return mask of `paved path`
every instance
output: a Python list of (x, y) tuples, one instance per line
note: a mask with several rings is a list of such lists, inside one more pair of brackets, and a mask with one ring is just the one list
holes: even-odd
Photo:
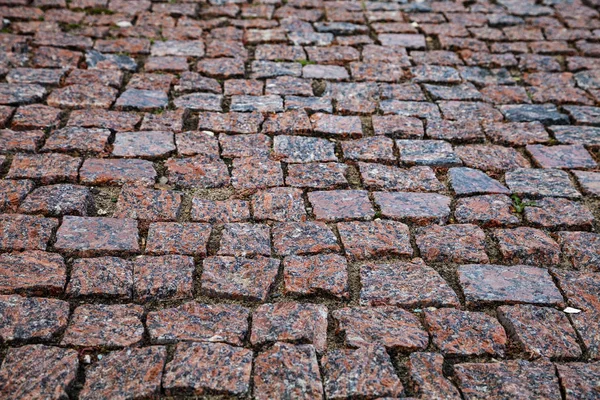
[(1, 399), (113, 399), (220, 395), (245, 399), (396, 398), (451, 399), (600, 399), (600, 4), (598, 0), (347, 1), (291, 0), (0, 0), (0, 391)]

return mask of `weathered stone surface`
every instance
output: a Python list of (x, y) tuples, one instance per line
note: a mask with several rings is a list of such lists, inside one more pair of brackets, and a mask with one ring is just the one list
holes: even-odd
[(34, 339), (49, 340), (62, 331), (67, 325), (69, 313), (69, 305), (67, 302), (55, 299), (37, 298), (27, 298), (16, 295), (0, 295), (0, 317), (3, 322), (0, 326), (0, 338), (5, 342)]
[(130, 219), (123, 219), (96, 217), (94, 218), (86, 217), (64, 216), (62, 225), (57, 232), (57, 238), (54, 249), (71, 254), (77, 254), (81, 256), (121, 254), (129, 254), (139, 251), (137, 221)]
[(0, 151), (4, 152), (15, 151), (34, 152), (39, 148), (43, 140), (44, 134), (42, 130), (35, 130), (19, 132), (6, 129), (0, 130)]
[(349, 290), (346, 258), (339, 255), (333, 254), (319, 254), (311, 256), (289, 256), (284, 259), (284, 272), (283, 276), (284, 282), (284, 293), (300, 295), (325, 294), (340, 298), (349, 298)]
[(418, 229), (415, 235), (416, 243), (423, 258), (429, 262), (443, 262), (466, 263), (470, 262), (479, 263), (487, 263), (489, 260), (485, 250), (485, 241), (486, 239), (484, 231), (475, 225), (465, 224), (454, 224), (446, 226), (433, 225)]
[(6, 177), (10, 179), (31, 179), (38, 180), (43, 184), (47, 184), (64, 181), (73, 182), (77, 181), (77, 172), (81, 163), (81, 158), (73, 157), (67, 155), (51, 153), (51, 154), (30, 154), (17, 153), (14, 157), (10, 168)]
[(543, 168), (560, 168), (564, 169), (577, 168), (583, 169), (594, 168), (598, 165), (584, 147), (583, 145), (577, 144), (573, 145), (560, 145), (554, 146), (532, 145), (527, 145), (527, 150), (531, 155), (536, 163)]
[(134, 267), (132, 262), (116, 257), (100, 257), (96, 258), (89, 258), (74, 260), (71, 272), (71, 278), (67, 287), (67, 294), (72, 297), (89, 296), (101, 296), (109, 298), (127, 299), (131, 299), (132, 295), (134, 276)]
[(597, 392), (597, 387), (593, 382), (597, 381), (598, 377), (600, 374), (600, 363), (582, 363), (578, 362), (576, 363), (569, 363), (556, 366), (561, 386), (563, 388), (567, 398), (578, 398), (582, 399), (593, 398)]
[(164, 157), (168, 155), (176, 149), (172, 133), (168, 131), (141, 131), (137, 132), (122, 132), (117, 134), (113, 145), (112, 156), (119, 157), (133, 158), (138, 157), (151, 159)]
[(346, 345), (353, 347), (362, 347), (374, 343), (380, 344), (389, 349), (411, 351), (427, 348), (429, 337), (423, 329), (419, 320), (416, 316), (400, 308), (392, 307), (378, 307), (372, 308), (360, 307), (338, 309), (332, 312), (333, 318), (337, 321), (336, 332), (343, 333)]
[(323, 398), (323, 389), (315, 349), (312, 345), (296, 345), (277, 342), (270, 348), (261, 353), (255, 358), (253, 383), (254, 389), (254, 397), (259, 400), (295, 398), (302, 399), (314, 399), (318, 400)]
[(152, 90), (128, 89), (120, 95), (115, 104), (115, 108), (119, 110), (130, 110), (149, 111), (164, 109), (168, 104), (169, 99), (166, 93), (162, 91)]
[(363, 190), (336, 190), (334, 191), (317, 191), (308, 193), (308, 198), (313, 208), (313, 212), (317, 220), (328, 221), (340, 221), (356, 219), (363, 220), (371, 219), (374, 214), (374, 210), (368, 197), (368, 193)]
[(34, 183), (29, 180), (0, 180), (0, 212), (15, 212), (21, 203), (34, 188)]
[(493, 397), (498, 398), (530, 398), (561, 399), (559, 384), (554, 367), (551, 363), (534, 364), (527, 361), (518, 360), (495, 363), (471, 363), (459, 364), (454, 367), (459, 387), (464, 395), (472, 399), (481, 399)]
[(144, 331), (144, 327), (141, 321), (143, 310), (141, 306), (130, 304), (124, 305), (83, 305), (76, 308), (65, 333), (61, 344), (65, 345), (89, 347), (116, 347), (133, 345), (141, 342)]
[(176, 348), (173, 358), (166, 366), (163, 381), (163, 386), (167, 395), (201, 395), (209, 393), (216, 393), (228, 395), (244, 395), (249, 391), (252, 365), (253, 352), (250, 350), (221, 343), (179, 343)]
[(224, 223), (243, 222), (250, 219), (249, 201), (239, 200), (215, 201), (196, 198), (192, 199), (191, 219), (194, 221), (207, 222), (212, 224), (219, 223)]
[(194, 264), (193, 258), (188, 256), (172, 255), (164, 256), (142, 256), (135, 259), (133, 263), (134, 271), (134, 280), (133, 293), (136, 301), (145, 302), (155, 300), (188, 298), (192, 297), (193, 286)]
[(53, 216), (70, 215), (87, 216), (94, 204), (93, 196), (88, 188), (82, 186), (67, 184), (59, 184), (55, 185), (41, 187), (32, 191), (21, 204), (19, 208), (19, 212), (30, 214), (41, 214)]
[(253, 345), (275, 342), (311, 343), (318, 352), (323, 352), (326, 346), (327, 334), (327, 317), (328, 311), (326, 306), (322, 305), (298, 303), (294, 302), (282, 302), (278, 303), (261, 305), (254, 312), (252, 318), (252, 329), (250, 340)]
[(436, 223), (443, 223), (447, 221), (450, 213), (450, 198), (442, 195), (425, 193), (391, 192), (374, 192), (375, 203), (380, 207), (382, 215), (387, 218), (404, 220), (419, 224)]
[(490, 265), (474, 265), (462, 265), (458, 270), (459, 281), (468, 305), (486, 304), (502, 302), (511, 304), (526, 303), (545, 305), (562, 305), (564, 301), (561, 294), (554, 284), (546, 269), (521, 265), (510, 266)]
[(148, 234), (146, 248), (146, 253), (155, 255), (168, 254), (179, 254), (195, 256), (206, 256), (208, 242), (211, 231), (211, 226), (207, 224), (191, 223), (159, 222), (150, 224)]
[(61, 399), (67, 397), (67, 391), (71, 384), (75, 381), (79, 364), (77, 352), (73, 350), (36, 344), (9, 349), (0, 370), (0, 394), (3, 398), (13, 400), (27, 398)]
[(530, 305), (517, 305), (515, 306), (503, 306), (498, 308), (498, 317), (511, 335), (519, 344), (529, 357), (534, 358), (542, 357), (547, 358), (576, 358), (582, 354), (578, 344), (576, 335), (565, 314), (555, 309)]
[(156, 343), (171, 343), (180, 341), (223, 342), (240, 346), (248, 331), (248, 320), (250, 313), (248, 309), (237, 305), (215, 304), (216, 305), (201, 304), (194, 302), (187, 302), (178, 307), (164, 309), (148, 313), (146, 325), (152, 341)]
[(408, 364), (410, 384), (414, 392), (424, 397), (451, 399), (460, 399), (461, 397), (459, 392), (449, 380), (444, 377), (442, 369), (444, 360), (441, 355), (434, 353), (425, 353), (417, 352), (411, 354)]
[(540, 169), (520, 168), (513, 171), (508, 171), (505, 176), (506, 183), (512, 193), (528, 196), (537, 197), (544, 196), (574, 198), (580, 198), (580, 194), (571, 182), (567, 173), (560, 170), (550, 169), (544, 170)]
[(402, 394), (403, 388), (389, 356), (386, 352), (384, 347), (375, 344), (362, 347), (356, 350), (334, 350), (326, 354), (322, 360), (324, 375), (324, 385), (326, 396), (333, 399), (340, 398), (346, 398), (354, 396), (374, 397), (391, 396), (398, 396)]
[(309, 221), (310, 222), (293, 222), (281, 223), (274, 226), (272, 235), (273, 239), (273, 247), (276, 253), (280, 255), (305, 255), (318, 253), (328, 251), (337, 251), (340, 249), (335, 235), (325, 223)]
[(59, 225), (56, 219), (16, 214), (0, 214), (0, 250), (7, 251), (38, 250), (45, 250), (51, 237), (53, 231)]
[(557, 232), (557, 240), (561, 245), (563, 253), (568, 259), (571, 264), (577, 269), (589, 270), (593, 271), (600, 272), (600, 235), (588, 232)]
[(475, 144), (471, 145), (460, 146), (455, 149), (458, 156), (467, 167), (478, 169), (485, 171), (498, 172), (511, 171), (520, 168), (526, 168), (530, 167), (529, 161), (513, 148), (504, 147), (496, 145), (491, 145)]
[(594, 216), (586, 206), (577, 202), (561, 198), (544, 198), (532, 202), (526, 203), (525, 212), (525, 220), (535, 226), (545, 228), (578, 229), (590, 229), (594, 221)]
[(283, 173), (281, 167), (281, 163), (264, 157), (244, 157), (234, 159), (233, 164), (233, 168), (231, 182), (235, 189), (256, 189), (279, 186), (283, 186)]
[(81, 183), (96, 185), (122, 185), (129, 184), (139, 186), (150, 186), (154, 184), (157, 174), (151, 161), (135, 159), (98, 159), (90, 158), (85, 160), (80, 169), (79, 174)]
[(509, 226), (518, 224), (520, 220), (511, 210), (513, 204), (510, 198), (504, 195), (485, 195), (466, 198), (461, 198), (457, 200), (454, 214), (458, 223), (471, 223), (478, 224), (484, 227)]
[(499, 245), (500, 252), (504, 261), (508, 263), (517, 264), (540, 265), (538, 266), (557, 265), (560, 261), (560, 247), (554, 240), (542, 231), (537, 229), (526, 227), (521, 227), (512, 229), (499, 229), (494, 231), (494, 235)]
[(289, 221), (306, 221), (307, 217), (301, 190), (290, 188), (271, 188), (257, 193), (252, 196), (252, 206), (255, 220), (271, 220), (284, 222)]
[(432, 341), (444, 355), (461, 356), (473, 356), (488, 355), (500, 357), (504, 356), (508, 339), (503, 327), (493, 318), (484, 313), (458, 310), (447, 308), (425, 312), (425, 324), (432, 337)]
[(444, 190), (444, 186), (437, 178), (432, 168), (427, 166), (416, 166), (408, 168), (403, 168), (373, 163), (367, 163), (359, 162), (358, 165), (363, 183), (367, 188), (372, 189), (404, 190), (409, 191), (439, 191)]
[(86, 382), (80, 393), (80, 398), (89, 400), (102, 398), (125, 399), (137, 396), (153, 397), (159, 395), (164, 366), (167, 356), (166, 348), (161, 346), (153, 346), (141, 348), (130, 348), (110, 353), (94, 364), (86, 372)]
[(409, 262), (397, 262), (389, 264), (366, 264), (361, 266), (360, 273), (362, 287), (360, 295), (360, 303), (364, 305), (376, 306), (385, 305), (391, 305), (409, 308), (435, 306), (459, 306), (458, 297), (450, 287), (436, 271), (428, 266), (420, 259), (416, 258)]
[(37, 84), (2, 83), (0, 86), (0, 104), (5, 105), (19, 105), (39, 102), (47, 92), (45, 88)]
[(337, 161), (334, 143), (322, 138), (318, 138), (295, 136), (280, 135), (275, 137), (274, 142), (273, 149), (276, 154), (281, 155), (281, 159), (286, 162), (291, 163), (326, 162), (331, 161)]
[(426, 165), (434, 167), (449, 167), (461, 165), (461, 161), (454, 152), (451, 145), (447, 142), (434, 140), (395, 140), (400, 153), (400, 161), (406, 165)]
[(172, 191), (162, 190), (156, 190), (126, 185), (122, 189), (114, 213), (114, 218), (132, 219), (136, 219), (143, 223), (158, 221), (171, 221), (178, 218), (180, 211), (182, 198), (180, 194)]
[(203, 155), (186, 158), (171, 158), (164, 163), (167, 168), (169, 183), (184, 188), (189, 188), (193, 187), (200, 188), (218, 188), (228, 185), (230, 181), (229, 173), (227, 167), (223, 161), (219, 160), (207, 160)]
[(261, 224), (239, 223), (229, 223), (224, 225), (218, 254), (223, 255), (240, 256), (244, 257), (250, 255), (263, 255), (268, 256), (271, 254), (270, 243), (270, 229), (268, 225)]
[(63, 259), (60, 255), (36, 250), (17, 253), (7, 253), (0, 255), (0, 293), (4, 294), (25, 291), (36, 293), (39, 292), (47, 292), (51, 294), (60, 294), (66, 282), (66, 268)]
[(99, 108), (106, 109), (110, 108), (117, 96), (117, 90), (106, 86), (92, 83), (85, 85), (72, 85), (58, 89), (54, 89), (48, 98), (47, 104), (52, 107), (75, 108)]
[(509, 190), (499, 182), (480, 171), (475, 169), (461, 167), (463, 168), (451, 168), (449, 171), (450, 183), (453, 190), (457, 195), (492, 194), (510, 194)]
[(67, 127), (56, 131), (46, 140), (43, 150), (61, 152), (72, 152), (74, 151), (86, 153), (106, 153), (109, 138), (111, 133), (108, 129), (100, 128), (89, 128)]
[(274, 258), (258, 257), (252, 259), (240, 257), (229, 257), (222, 256), (206, 258), (203, 262), (202, 279), (201, 277), (202, 291), (212, 297), (223, 298), (242, 299), (254, 301), (265, 301), (273, 288), (278, 271), (280, 261)]

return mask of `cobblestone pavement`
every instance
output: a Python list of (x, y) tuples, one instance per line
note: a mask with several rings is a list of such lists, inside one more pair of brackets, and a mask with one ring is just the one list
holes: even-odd
[(600, 0), (343, 1), (339, 0), (0, 0), (0, 373), (0, 399), (104, 399), (209, 397), (271, 399), (423, 398), (428, 399), (600, 399)]

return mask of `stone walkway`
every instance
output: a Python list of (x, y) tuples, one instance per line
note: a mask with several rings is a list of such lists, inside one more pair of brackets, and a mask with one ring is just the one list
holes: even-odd
[(301, 0), (0, 0), (0, 399), (101, 399), (213, 397), (256, 399), (420, 398), (425, 399), (600, 399), (600, 0), (345, 1)]

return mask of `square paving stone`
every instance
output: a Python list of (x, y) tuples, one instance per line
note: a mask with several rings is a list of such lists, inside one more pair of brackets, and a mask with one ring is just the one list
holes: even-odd
[(350, 259), (355, 260), (367, 259), (372, 257), (413, 255), (413, 250), (410, 241), (410, 232), (408, 226), (400, 222), (394, 221), (376, 219), (375, 221), (361, 222), (358, 221), (338, 223), (337, 226), (346, 254)]
[(512, 212), (513, 202), (507, 195), (483, 195), (458, 199), (456, 203), (454, 215), (458, 223), (470, 223), (480, 225), (484, 227), (513, 226), (520, 223), (519, 218)]
[(402, 168), (380, 164), (359, 162), (358, 165), (362, 181), (365, 187), (369, 189), (377, 189), (400, 190), (421, 192), (438, 191), (444, 190), (445, 186), (438, 180), (432, 168), (427, 166), (416, 166), (408, 168)]
[(231, 182), (235, 189), (255, 189), (279, 186), (284, 186), (283, 175), (280, 162), (272, 160), (268, 158), (258, 157), (244, 157), (233, 160), (233, 168)]
[(362, 139), (351, 141), (345, 141), (341, 143), (345, 159), (349, 160), (358, 161), (389, 162), (395, 162), (396, 158), (393, 151), (393, 140), (386, 137), (368, 137)]
[(204, 257), (207, 253), (207, 246), (212, 227), (208, 224), (193, 223), (161, 222), (156, 222), (149, 225), (146, 249), (146, 253), (154, 255), (169, 254), (178, 254)]
[(420, 228), (416, 231), (415, 235), (416, 243), (423, 258), (429, 262), (480, 263), (488, 263), (489, 259), (486, 253), (486, 248), (485, 244), (486, 238), (484, 231), (480, 228), (474, 225), (468, 224), (454, 224), (445, 226), (436, 225)]
[(92, 208), (94, 203), (93, 197), (89, 188), (82, 186), (67, 184), (58, 184), (54, 185), (40, 187), (31, 192), (21, 204), (19, 208), (19, 212), (30, 214), (40, 214), (52, 216), (71, 215), (86, 216)]
[(283, 256), (290, 255), (307, 255), (330, 251), (339, 251), (340, 248), (337, 242), (337, 238), (331, 229), (325, 223), (316, 221), (309, 221), (307, 222), (288, 222), (276, 224), (273, 229), (273, 247), (276, 253)]
[(424, 307), (459, 306), (459, 301), (457, 296), (440, 275), (433, 269), (429, 267), (420, 259), (416, 258), (409, 262), (397, 262), (389, 264), (366, 264), (361, 267), (360, 274), (362, 286), (359, 302), (363, 305), (378, 306), (387, 305), (408, 308)]
[(78, 353), (74, 350), (36, 344), (16, 348), (12, 348), (8, 350), (0, 371), (0, 396), (5, 399), (12, 400), (27, 398), (37, 398), (56, 399), (68, 397), (67, 390), (76, 379), (79, 365)]
[(141, 348), (130, 348), (109, 353), (86, 370), (86, 381), (79, 395), (81, 399), (91, 400), (99, 397), (119, 399), (136, 396), (142, 396), (150, 397), (159, 395), (163, 370), (167, 356), (166, 348), (161, 346), (153, 346)]
[(193, 198), (192, 200), (191, 219), (194, 221), (205, 222), (213, 224), (220, 223), (244, 222), (250, 219), (249, 202), (242, 200), (237, 200), (215, 201), (198, 198)]
[(460, 167), (458, 168), (451, 168), (449, 171), (450, 184), (454, 192), (458, 195), (489, 194), (509, 194), (510, 192), (507, 188), (500, 183), (483, 172), (472, 168)]
[(89, 347), (117, 347), (133, 345), (142, 342), (144, 329), (141, 319), (143, 311), (142, 306), (131, 304), (118, 304), (116, 305), (81, 305), (75, 309), (61, 343), (63, 345)]
[(544, 143), (549, 140), (549, 136), (542, 123), (535, 121), (533, 122), (513, 122), (503, 123), (497, 122), (485, 123), (483, 126), (486, 134), (494, 143), (511, 146), (518, 146), (539, 143)]
[(0, 328), (0, 338), (5, 342), (29, 340), (31, 339), (50, 340), (64, 329), (67, 325), (69, 313), (69, 304), (64, 301), (56, 299), (36, 298), (27, 298), (16, 295), (0, 295), (0, 317), (3, 322)]
[(502, 399), (517, 398), (535, 398), (553, 400), (561, 400), (560, 388), (554, 365), (548, 362), (536, 364), (521, 360), (515, 360), (496, 363), (468, 363), (455, 365), (454, 369), (460, 390), (468, 399), (504, 398)]
[(348, 168), (345, 164), (329, 162), (327, 163), (288, 164), (287, 168), (286, 185), (294, 187), (316, 189), (333, 189), (348, 188), (348, 183), (346, 176)]
[(411, 222), (424, 225), (430, 223), (446, 223), (450, 214), (450, 198), (442, 195), (430, 193), (387, 192), (374, 192), (375, 203), (380, 207), (382, 215), (387, 218), (410, 221)]
[(525, 211), (525, 220), (534, 226), (539, 227), (553, 229), (551, 228), (566, 229), (580, 229), (587, 230), (591, 228), (594, 222), (594, 216), (588, 208), (583, 204), (573, 201), (561, 198), (545, 198), (531, 202), (526, 202)]
[(73, 263), (70, 280), (66, 290), (68, 295), (72, 297), (95, 296), (128, 300), (132, 298), (133, 280), (134, 267), (132, 262), (116, 257), (101, 257), (97, 258), (76, 259)]
[(474, 264), (459, 267), (458, 272), (459, 281), (464, 294), (467, 306), (471, 306), (495, 303), (506, 303), (510, 304), (527, 303), (543, 305), (563, 305), (563, 298), (560, 292), (556, 287), (546, 269), (521, 265), (510, 266)]
[(368, 192), (363, 190), (335, 190), (333, 191), (316, 191), (308, 193), (308, 198), (313, 208), (313, 212), (317, 220), (328, 221), (342, 221), (355, 219), (364, 220), (368, 220), (372, 218), (375, 213), (368, 196)]
[(474, 356), (489, 355), (503, 358), (508, 340), (504, 329), (497, 320), (482, 312), (473, 312), (444, 308), (438, 310), (425, 312), (425, 324), (432, 337), (432, 341), (444, 355), (457, 356)]
[(538, 229), (526, 227), (520, 227), (512, 229), (496, 229), (493, 234), (498, 243), (500, 252), (504, 261), (513, 264), (523, 264), (544, 266), (551, 265), (555, 265), (560, 263), (560, 247), (552, 238), (542, 231)]
[(77, 179), (77, 172), (81, 163), (81, 159), (79, 158), (61, 154), (27, 154), (18, 153), (14, 157), (6, 178), (11, 179), (31, 179), (38, 180), (43, 184), (48, 184), (63, 181), (75, 182)]
[(72, 85), (53, 90), (47, 100), (47, 104), (52, 107), (75, 108), (99, 108), (106, 109), (110, 108), (116, 98), (118, 92), (116, 89), (102, 85), (93, 83), (84, 85)]
[(340, 138), (349, 138), (347, 137), (357, 138), (362, 136), (362, 126), (360, 118), (357, 116), (340, 116), (321, 113), (318, 113), (311, 115), (310, 119), (313, 129), (317, 133), (328, 136)]
[(188, 256), (172, 255), (167, 255), (163, 256), (143, 256), (139, 257), (134, 260), (134, 278), (133, 293), (136, 301), (145, 302), (156, 300), (189, 298), (193, 296), (193, 284), (195, 268), (193, 258)]
[(560, 145), (554, 146), (532, 145), (527, 145), (527, 150), (537, 164), (544, 168), (550, 168), (571, 169), (575, 168), (584, 169), (589, 169), (597, 167), (597, 164), (582, 144), (576, 144), (574, 145)]
[(450, 167), (463, 164), (454, 152), (451, 145), (447, 142), (434, 140), (395, 140), (400, 153), (400, 160), (403, 164), (410, 165), (426, 165), (436, 167)]
[(182, 196), (174, 191), (162, 190), (157, 190), (146, 188), (126, 185), (122, 189), (118, 199), (114, 213), (114, 218), (125, 218), (136, 219), (145, 225), (151, 222), (166, 221), (173, 221), (177, 219), (180, 213), (181, 208)]
[(319, 162), (338, 161), (335, 152), (335, 144), (326, 139), (300, 136), (296, 136), (278, 135), (274, 139), (273, 151), (278, 155), (280, 155), (282, 160), (289, 163), (298, 163)]
[(122, 185), (129, 184), (139, 186), (150, 186), (154, 185), (157, 174), (151, 161), (135, 159), (100, 159), (88, 158), (84, 162), (80, 169), (79, 174), (81, 183), (95, 185)]
[(252, 206), (255, 220), (271, 220), (283, 222), (302, 221), (306, 221), (307, 217), (302, 196), (302, 190), (298, 189), (281, 187), (283, 188), (271, 188), (257, 193), (252, 196)]
[(408, 311), (395, 307), (353, 307), (337, 309), (331, 313), (336, 323), (336, 333), (343, 334), (347, 346), (355, 348), (367, 346), (374, 343), (380, 344), (391, 350), (412, 351), (425, 349), (429, 342), (429, 335), (424, 331), (418, 318)]
[(318, 400), (323, 399), (323, 390), (320, 372), (315, 350), (312, 345), (296, 345), (278, 342), (268, 349), (257, 355), (254, 362), (253, 393), (256, 400), (265, 400), (295, 398), (302, 399), (313, 399)]
[(396, 373), (390, 358), (384, 347), (376, 344), (363, 347), (356, 350), (332, 350), (323, 357), (322, 362), (324, 373), (324, 382), (325, 392), (328, 398), (349, 398), (355, 396), (373, 397), (398, 396), (403, 395), (403, 386)]
[(62, 224), (57, 232), (57, 239), (55, 245), (55, 250), (71, 254), (76, 254), (84, 257), (96, 255), (106, 255), (129, 254), (139, 252), (138, 235), (138, 225), (136, 220), (130, 219), (122, 219), (99, 217), (88, 217), (64, 216)]
[(163, 380), (163, 386), (167, 395), (200, 395), (217, 393), (225, 395), (244, 395), (249, 391), (252, 367), (253, 352), (250, 350), (221, 343), (179, 343), (176, 348), (173, 359), (166, 365)]
[(239, 223), (228, 223), (224, 225), (218, 255), (242, 256), (259, 255), (270, 256), (271, 252), (270, 226), (263, 224)]
[(118, 157), (134, 158), (138, 157), (151, 159), (164, 157), (176, 150), (172, 132), (168, 131), (140, 131), (138, 132), (123, 132), (117, 133), (114, 141), (112, 155)]
[(101, 153), (107, 153), (108, 141), (111, 134), (110, 130), (101, 128), (89, 128), (67, 127), (53, 132), (51, 136), (46, 141), (43, 150), (47, 151), (66, 152)]
[(498, 318), (529, 357), (534, 358), (542, 357), (547, 358), (578, 358), (582, 353), (578, 343), (576, 335), (565, 313), (555, 309), (530, 305), (517, 305), (515, 306), (503, 306), (498, 308)]
[(170, 158), (164, 164), (168, 172), (169, 183), (182, 188), (219, 188), (228, 185), (230, 181), (229, 172), (225, 163), (220, 160), (207, 160), (203, 155), (187, 158)]
[(0, 180), (0, 212), (15, 212), (21, 203), (34, 188), (34, 183), (29, 180), (10, 180)]
[(450, 400), (461, 399), (461, 396), (456, 387), (452, 384), (450, 380), (444, 377), (443, 372), (443, 367), (444, 359), (440, 354), (432, 353), (417, 352), (411, 354), (408, 363), (410, 385), (415, 393), (423, 397), (436, 398), (442, 398)]
[(66, 267), (63, 258), (57, 254), (40, 251), (27, 251), (19, 253), (7, 253), (0, 255), (0, 293), (5, 294), (9, 294), (17, 292), (21, 292), (61, 294), (66, 282)]
[(255, 134), (233, 135), (221, 134), (219, 137), (219, 142), (222, 149), (222, 156), (225, 158), (243, 157), (262, 156), (268, 156), (271, 151), (271, 138), (263, 134)]
[(319, 254), (312, 256), (289, 256), (284, 259), (284, 293), (295, 295), (315, 295), (324, 294), (333, 296), (339, 298), (349, 298), (349, 293), (348, 276), (346, 259), (340, 255), (334, 254)]
[(151, 341), (157, 343), (172, 343), (180, 341), (209, 342), (223, 342), (240, 346), (248, 331), (248, 319), (250, 314), (249, 310), (242, 306), (231, 304), (201, 304), (191, 301), (177, 307), (164, 309), (148, 313), (147, 320), (147, 325)]
[(577, 269), (588, 270), (600, 272), (600, 235), (589, 232), (557, 232), (557, 241), (561, 244), (563, 253), (572, 265)]
[(328, 311), (326, 306), (317, 304), (289, 302), (282, 302), (271, 304), (263, 304), (254, 311), (252, 317), (252, 329), (250, 341), (254, 346), (272, 342), (310, 343), (314, 346), (317, 352), (321, 353), (326, 349), (327, 331), (327, 319)]
[(128, 89), (120, 95), (115, 104), (115, 108), (119, 110), (129, 110), (150, 111), (159, 110), (165, 108), (168, 104), (169, 99), (166, 93), (162, 91), (156, 90)]
[(561, 385), (565, 393), (567, 398), (582, 398), (580, 399), (593, 398), (597, 394), (597, 385), (594, 384), (600, 375), (600, 362), (590, 363), (575, 362), (560, 365), (556, 365), (557, 371)]
[(0, 250), (5, 251), (40, 250), (45, 250), (53, 232), (58, 227), (58, 220), (51, 218), (45, 218), (38, 216), (32, 216), (16, 214), (0, 214)]
[(580, 198), (581, 194), (577, 190), (571, 182), (569, 176), (565, 171), (553, 169), (541, 169), (519, 168), (512, 171), (508, 171), (505, 176), (505, 181), (511, 192), (520, 195), (536, 197), (544, 196), (569, 198), (574, 199)]
[(458, 156), (466, 166), (471, 168), (500, 173), (501, 172), (530, 167), (529, 161), (522, 155), (513, 148), (504, 147), (496, 145), (491, 145), (475, 144), (456, 147), (455, 150)]
[(221, 257), (208, 257), (203, 261), (202, 280), (202, 291), (212, 297), (238, 299), (254, 301), (265, 301), (273, 288), (278, 272), (280, 261), (274, 258), (258, 257), (251, 259), (239, 257)]

